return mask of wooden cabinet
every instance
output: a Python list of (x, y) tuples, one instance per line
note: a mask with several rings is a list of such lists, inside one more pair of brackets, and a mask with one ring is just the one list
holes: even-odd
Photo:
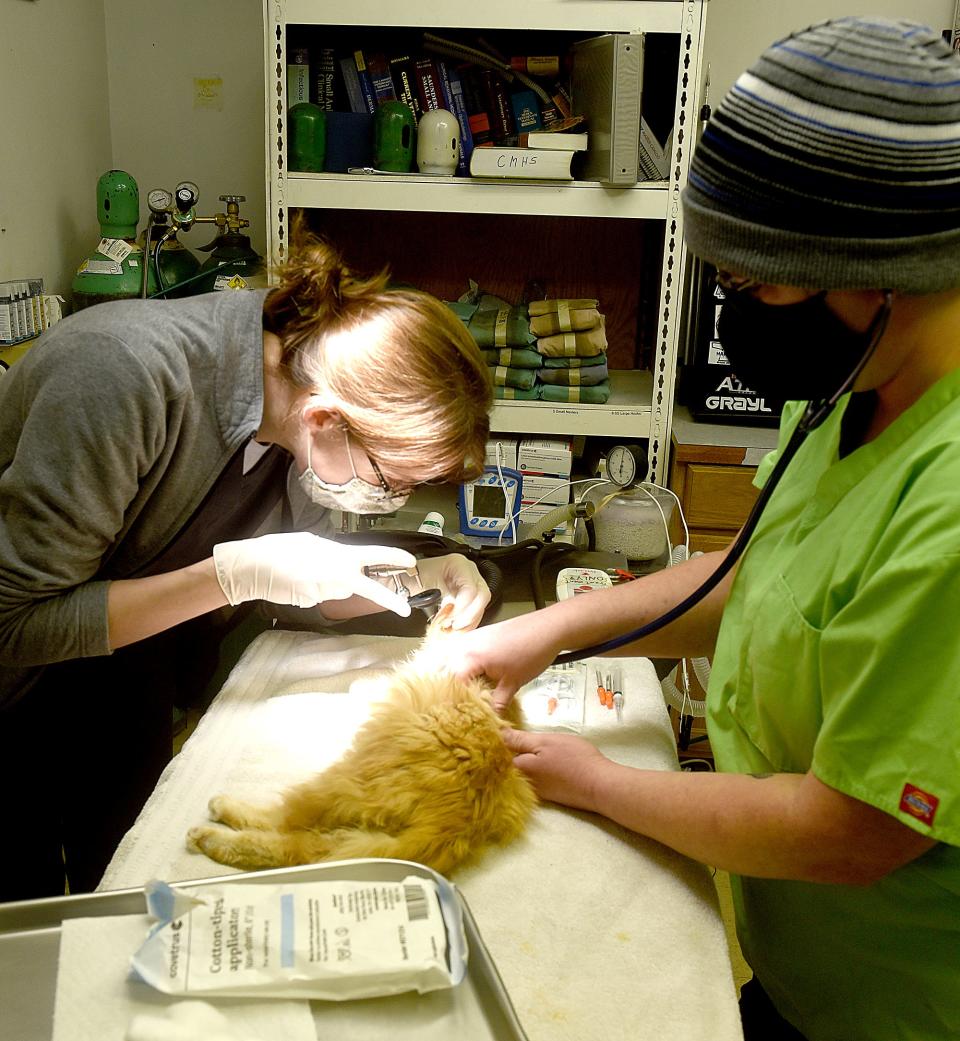
[[(678, 497), (689, 531), (691, 552), (723, 549), (730, 543), (746, 519), (758, 495), (758, 490), (752, 483), (760, 459), (777, 444), (777, 431), (773, 428), (736, 427), (692, 421), (686, 409), (678, 408), (674, 417), (669, 485)], [(674, 516), (672, 523), (673, 543), (683, 543), (683, 533), (679, 518)]]

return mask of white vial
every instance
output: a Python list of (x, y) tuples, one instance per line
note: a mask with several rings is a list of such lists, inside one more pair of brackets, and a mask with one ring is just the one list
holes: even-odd
[(442, 536), (443, 532), (444, 516), (438, 512), (431, 510), (425, 517), (418, 528), (418, 532), (433, 535)]

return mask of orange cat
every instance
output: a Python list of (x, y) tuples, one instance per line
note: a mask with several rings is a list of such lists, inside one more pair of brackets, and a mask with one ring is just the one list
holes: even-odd
[(508, 842), (520, 834), (537, 799), (527, 778), (516, 768), (499, 732), (506, 723), (492, 708), (488, 687), (481, 679), (464, 682), (433, 664), (431, 650), (443, 637), (443, 611), (435, 619), (420, 650), (384, 677), (386, 694), (341, 760), (316, 776), (288, 790), (277, 807), (258, 807), (216, 795), (208, 804), (213, 824), (190, 829), (186, 845), (224, 864), (247, 870), (353, 858), (380, 857), (417, 861), (445, 874), (491, 844)]

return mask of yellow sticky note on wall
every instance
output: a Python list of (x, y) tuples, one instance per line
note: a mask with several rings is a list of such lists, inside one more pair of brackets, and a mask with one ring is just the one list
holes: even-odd
[(221, 77), (194, 77), (193, 82), (194, 109), (209, 109), (222, 112), (223, 106), (223, 97), (222, 92), (223, 82)]

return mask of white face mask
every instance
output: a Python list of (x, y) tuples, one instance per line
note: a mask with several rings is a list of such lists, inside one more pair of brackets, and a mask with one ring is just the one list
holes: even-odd
[(311, 460), (312, 438), (308, 438), (307, 467), (298, 477), (298, 483), (309, 499), (320, 506), (356, 514), (384, 514), (394, 512), (402, 507), (409, 497), (409, 493), (391, 493), (362, 479), (357, 475), (350, 447), (349, 434), (346, 430), (344, 434), (353, 478), (342, 484), (331, 484), (319, 477), (312, 468)]

